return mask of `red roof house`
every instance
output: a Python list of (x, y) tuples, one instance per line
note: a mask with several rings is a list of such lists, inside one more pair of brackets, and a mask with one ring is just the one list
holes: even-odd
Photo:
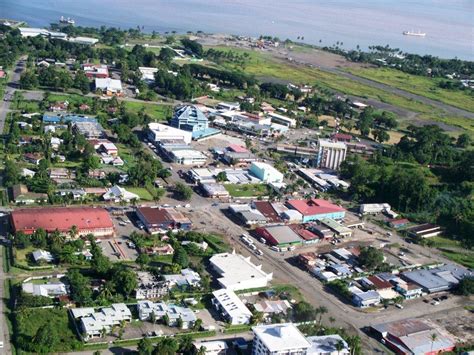
[(114, 237), (114, 224), (107, 211), (101, 208), (83, 207), (75, 208), (71, 207), (65, 208), (54, 208), (40, 207), (42, 208), (22, 209), (16, 210), (11, 213), (11, 219), (14, 233), (21, 232), (28, 234), (32, 234), (38, 229), (42, 229), (49, 233), (53, 232), (57, 230), (61, 233), (68, 234), (72, 227), (76, 226), (79, 236), (91, 234), (97, 237)]

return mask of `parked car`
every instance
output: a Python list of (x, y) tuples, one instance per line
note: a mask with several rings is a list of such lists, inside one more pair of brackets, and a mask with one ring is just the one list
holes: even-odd
[(397, 304), (394, 306), (400, 309), (403, 309), (404, 308), (403, 305), (399, 304)]

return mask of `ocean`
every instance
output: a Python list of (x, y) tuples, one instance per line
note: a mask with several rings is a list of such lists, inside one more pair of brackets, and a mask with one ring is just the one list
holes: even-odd
[[(60, 16), (71, 17), (76, 20), (76, 24), (84, 26), (115, 26), (123, 29), (140, 26), (147, 32), (176, 31), (182, 33), (188, 31), (198, 31), (256, 36), (263, 34), (296, 40), (298, 36), (304, 36), (304, 42), (319, 45), (331, 45), (341, 41), (344, 48), (352, 49), (359, 45), (363, 50), (372, 45), (387, 45), (412, 53), (435, 55), (444, 58), (457, 58), (474, 60), (474, 0), (268, 0), (83, 0), (0, 0), (0, 17), (26, 21), (32, 27), (42, 27), (58, 21)], [(428, 34), (424, 38), (401, 35), (404, 30), (422, 31)]]

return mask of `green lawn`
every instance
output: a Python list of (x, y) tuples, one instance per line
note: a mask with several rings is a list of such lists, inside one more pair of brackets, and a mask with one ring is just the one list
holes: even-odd
[(141, 200), (148, 201), (153, 201), (153, 197), (147, 189), (142, 187), (125, 187), (127, 191), (131, 192), (138, 195), (139, 196)]
[(441, 249), (443, 255), (449, 259), (459, 264), (469, 268), (474, 268), (474, 252), (467, 250), (465, 250), (455, 251), (443, 248), (439, 248)]
[(146, 102), (126, 101), (125, 106), (130, 112), (137, 113), (143, 109), (146, 114), (150, 115), (153, 121), (165, 121), (169, 117), (171, 117), (172, 113), (172, 106), (168, 105), (162, 105), (154, 103)]
[(436, 236), (429, 238), (430, 239), (428, 240), (434, 243), (434, 247), (442, 248), (443, 247), (453, 248), (460, 247), (461, 243), (458, 241), (440, 236)]
[(348, 69), (348, 71), (356, 75), (385, 84), (419, 95), (427, 97), (469, 111), (474, 112), (474, 96), (469, 94), (471, 91), (451, 90), (442, 89), (438, 86), (439, 82), (444, 79), (426, 77), (408, 74), (395, 69), (385, 68), (358, 68), (356, 69)]
[(242, 185), (238, 184), (224, 184), (225, 187), (232, 197), (252, 197), (265, 196), (269, 194), (269, 189), (268, 185), (262, 184), (246, 184)]
[(57, 333), (54, 336), (56, 341), (51, 350), (55, 352), (62, 352), (74, 350), (80, 350), (83, 344), (78, 340), (70, 323), (66, 309), (24, 309), (15, 313), (16, 322), (17, 346), (24, 351), (37, 352), (37, 347), (34, 341), (35, 336), (40, 328), (44, 327), (47, 324), (52, 324)]

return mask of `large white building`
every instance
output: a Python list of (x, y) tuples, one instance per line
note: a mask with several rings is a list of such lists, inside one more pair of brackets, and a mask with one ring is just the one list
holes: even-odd
[(213, 292), (213, 296), (212, 303), (216, 310), (220, 313), (222, 317), (232, 325), (245, 324), (249, 324), (252, 316), (251, 312), (233, 291), (225, 289), (221, 289)]
[(279, 171), (272, 166), (266, 163), (260, 162), (252, 162), (250, 169), (250, 172), (262, 181), (266, 183), (282, 183), (284, 175)]
[(148, 137), (150, 140), (156, 143), (162, 140), (171, 140), (182, 141), (186, 144), (190, 144), (192, 140), (192, 132), (186, 131), (176, 128), (162, 124), (153, 122), (148, 124), (148, 131), (149, 129)]
[(249, 257), (245, 257), (234, 252), (230, 253), (226, 253), (216, 254), (210, 258), (210, 263), (215, 271), (222, 277), (217, 278), (219, 283), (223, 288), (234, 291), (254, 288), (267, 287), (268, 282), (272, 280), (273, 274), (264, 272), (261, 265), (256, 265), (251, 262)]
[(252, 328), (254, 336), (252, 351), (252, 355), (300, 355), (306, 355), (311, 345), (310, 343), (293, 323), (286, 323), (284, 324), (276, 324), (256, 326)]
[(182, 329), (188, 329), (192, 327), (197, 318), (192, 310), (188, 308), (162, 302), (156, 303), (146, 300), (136, 302), (140, 321), (150, 320), (153, 313), (158, 321), (166, 315), (169, 321), (168, 326), (177, 326), (179, 318), (182, 322)]
[(82, 334), (86, 341), (92, 338), (101, 336), (103, 331), (110, 332), (114, 326), (119, 326), (122, 321), (130, 322), (132, 318), (130, 309), (124, 303), (113, 304), (109, 307), (105, 307), (97, 312), (92, 308), (80, 308), (70, 309), (74, 319), (79, 320)]
[(337, 170), (342, 162), (345, 160), (347, 152), (347, 147), (345, 143), (341, 142), (334, 142), (327, 140), (320, 139), (318, 143), (318, 151), (316, 159), (317, 166), (323, 168)]

